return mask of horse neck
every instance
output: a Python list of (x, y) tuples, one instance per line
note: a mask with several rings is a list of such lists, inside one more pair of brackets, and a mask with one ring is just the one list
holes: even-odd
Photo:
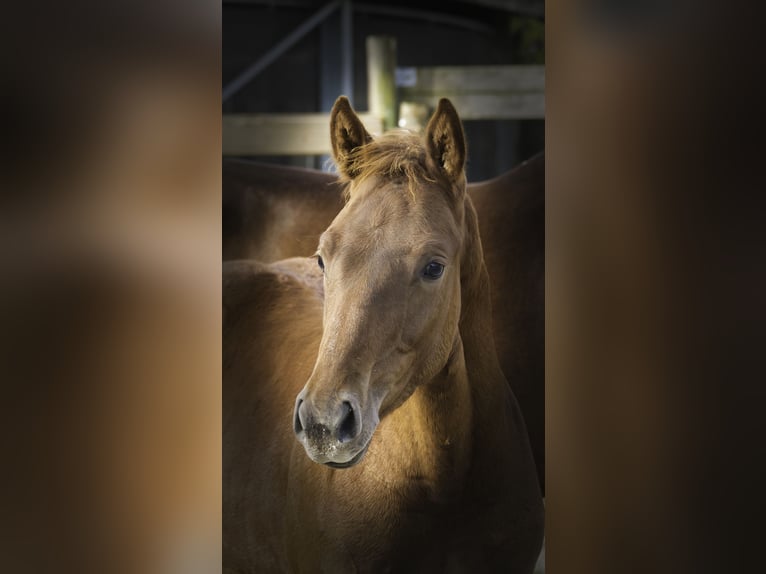
[(451, 354), (444, 368), (431, 380), (424, 384), (395, 412), (398, 429), (405, 432), (409, 443), (415, 436), (418, 440), (407, 447), (417, 451), (417, 455), (409, 459), (417, 462), (418, 469), (410, 469), (419, 475), (435, 478), (440, 483), (446, 482), (457, 485), (465, 475), (474, 456), (473, 450), (477, 440), (477, 432), (484, 434), (479, 426), (483, 414), (503, 403), (509, 388), (499, 366), (492, 337), (489, 280), (483, 258), (476, 214), (470, 199), (466, 197), (465, 212), (465, 236), (461, 264), (461, 318)]
[[(472, 432), (475, 439), (486, 445), (493, 443), (501, 433), (496, 432), (497, 421), (502, 420), (511, 426), (506, 430), (512, 433), (516, 440), (524, 440), (526, 431), (518, 406), (498, 360), (493, 333), (490, 281), (484, 260), (477, 215), (470, 198), (465, 196), (464, 239), (461, 263), (461, 316), (459, 324), (459, 332), (464, 354), (464, 368), (470, 389), (473, 420)], [(512, 411), (512, 416), (509, 420), (506, 415), (508, 406)]]
[[(500, 384), (507, 386), (498, 361), (493, 338), (490, 283), (483, 256), (483, 250), (479, 233), (477, 215), (470, 197), (465, 196), (464, 239), (461, 260), (461, 315), (459, 325), (459, 334), (464, 347), (466, 367), (470, 375), (481, 374), (481, 382), (489, 380), (487, 386), (491, 387)], [(477, 376), (469, 376), (473, 380)]]
[(494, 488), (504, 490), (510, 480), (529, 495), (539, 495), (538, 484), (534, 471), (534, 463), (524, 420), (517, 401), (500, 366), (493, 336), (489, 277), (484, 263), (476, 213), (468, 196), (466, 200), (464, 248), (461, 263), (461, 283), (462, 305), (459, 331), (464, 351), (465, 372), (470, 390), (472, 421), (471, 432), (474, 446), (471, 461), (471, 475), (482, 477), (484, 487), (490, 491)]

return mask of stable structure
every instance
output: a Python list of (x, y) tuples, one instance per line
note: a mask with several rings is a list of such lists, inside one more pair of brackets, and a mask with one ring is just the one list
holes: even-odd
[[(369, 132), (374, 135), (398, 126), (414, 130), (420, 129), (440, 97), (448, 97), (455, 104), (464, 120), (512, 120), (543, 119), (545, 112), (545, 66), (457, 66), (397, 67), (397, 38), (372, 34), (365, 42), (369, 110), (360, 114)], [(353, 75), (352, 56), (353, 36), (352, 17), (355, 10), (375, 13), (384, 7), (353, 3), (349, 0), (334, 0), (324, 5), (224, 87), (223, 100), (227, 100), (318, 25), (334, 25), (330, 34), (323, 34), (322, 50), (341, 66), (328, 65), (323, 69), (321, 89), (321, 107), (326, 113), (292, 114), (223, 114), (223, 155), (228, 156), (284, 156), (325, 155), (331, 152), (328, 129), (330, 109), (337, 95), (344, 94), (353, 99)], [(435, 13), (422, 15), (436, 20), (450, 17)]]

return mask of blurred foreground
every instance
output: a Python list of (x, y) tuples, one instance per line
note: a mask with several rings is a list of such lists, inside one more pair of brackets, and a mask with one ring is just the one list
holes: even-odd
[(3, 488), (0, 569), (5, 572), (214, 572), (220, 570), (221, 417), (220, 382), (220, 6), (123, 3), (84, 4), (45, 7), (47, 18), (10, 17), (25, 35), (12, 51), (25, 57), (15, 64), (3, 95), (11, 97), (4, 138), (0, 224), (0, 292)]
[(758, 88), (756, 31), (747, 24), (762, 21), (746, 3), (557, 0), (546, 3), (546, 481), (546, 568), (551, 574), (726, 572), (761, 571), (765, 474), (763, 329), (766, 318), (766, 275), (764, 247), (763, 90)]

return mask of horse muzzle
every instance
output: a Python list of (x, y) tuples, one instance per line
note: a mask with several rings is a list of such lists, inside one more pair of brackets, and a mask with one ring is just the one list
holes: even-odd
[[(335, 468), (348, 468), (361, 461), (369, 445), (369, 440), (363, 440), (362, 432), (363, 426), (361, 409), (357, 400), (350, 393), (344, 393), (335, 401), (327, 402), (319, 408), (307, 397), (305, 390), (297, 397), (294, 413), (294, 431), (298, 440), (304, 447), (308, 456), (315, 462)], [(369, 438), (371, 433), (364, 433)]]

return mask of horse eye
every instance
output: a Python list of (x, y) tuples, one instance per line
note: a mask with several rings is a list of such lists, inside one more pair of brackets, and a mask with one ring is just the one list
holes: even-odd
[(317, 262), (319, 267), (323, 272), (325, 267), (323, 260), (321, 256), (317, 256)]
[(424, 269), (423, 274), (426, 278), (434, 280), (439, 278), (442, 274), (444, 269), (444, 265), (437, 262), (433, 262), (428, 263)]

